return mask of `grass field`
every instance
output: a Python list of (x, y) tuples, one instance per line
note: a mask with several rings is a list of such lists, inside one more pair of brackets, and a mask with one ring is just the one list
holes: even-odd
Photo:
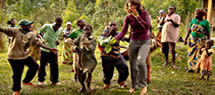
[[(164, 62), (164, 57), (161, 52), (159, 48), (152, 53), (152, 61), (151, 78), (151, 82), (148, 86), (148, 90), (147, 95), (215, 95), (215, 79), (213, 75), (208, 82), (199, 79), (200, 75), (195, 73), (184, 73), (187, 67), (186, 60), (186, 47), (181, 44), (177, 44), (177, 55), (176, 59), (177, 65), (180, 68), (176, 70), (170, 66), (164, 67), (162, 65)], [(59, 55), (59, 80), (62, 85), (56, 86), (50, 86), (49, 75), (49, 68), (48, 66), (46, 81), (47, 85), (40, 87), (33, 87), (23, 86), (21, 91), (22, 95), (83, 95), (77, 92), (80, 88), (79, 83), (75, 83), (73, 76), (74, 76), (74, 73), (70, 72), (73, 66), (69, 65), (62, 64), (62, 59)], [(102, 90), (103, 84), (104, 86), (102, 79), (103, 75), (101, 63), (100, 62), (93, 73), (92, 88), (96, 89), (91, 95), (127, 95), (128, 89), (122, 89), (118, 88), (117, 79), (118, 74), (116, 70), (114, 76), (112, 80), (111, 88), (107, 90)], [(10, 95), (12, 92), (11, 87), (12, 89), (12, 71), (7, 61), (7, 51), (0, 52), (0, 95)], [(130, 76), (126, 82), (130, 88), (131, 84)], [(141, 92), (138, 89), (136, 92), (130, 95), (137, 95)], [(36, 84), (38, 83), (36, 76), (32, 82)], [(98, 61), (100, 55), (97, 49), (96, 54)], [(25, 68), (25, 72), (23, 74), (23, 78), (25, 74), (27, 69)]]

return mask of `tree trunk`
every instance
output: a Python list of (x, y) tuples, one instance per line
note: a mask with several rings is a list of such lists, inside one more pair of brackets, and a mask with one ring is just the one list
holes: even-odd
[[(1, 19), (3, 19), (2, 14), (4, 6), (5, 0), (0, 0), (0, 17), (1, 15), (0, 20), (1, 24), (3, 20)], [(3, 41), (4, 37), (2, 33), (0, 31), (0, 51), (4, 50), (3, 49)]]
[(106, 16), (107, 16), (106, 19), (106, 25), (108, 25), (109, 21), (109, 14), (107, 9), (108, 5), (108, 1), (106, 0), (105, 0), (105, 4)]

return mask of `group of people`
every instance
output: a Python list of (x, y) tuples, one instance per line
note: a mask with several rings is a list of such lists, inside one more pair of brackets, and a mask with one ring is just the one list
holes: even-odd
[[(170, 46), (170, 51), (172, 55), (172, 62), (173, 68), (177, 68), (175, 64), (175, 43), (178, 41), (184, 42), (184, 46), (188, 44), (188, 51), (187, 58), (188, 70), (185, 72), (192, 72), (196, 71), (199, 74), (201, 70), (201, 79), (204, 79), (204, 76), (207, 75), (207, 79), (205, 80), (209, 80), (209, 78), (212, 74), (212, 55), (214, 52), (212, 48), (213, 44), (214, 44), (213, 40), (210, 40), (210, 23), (206, 20), (202, 18), (206, 15), (206, 13), (204, 9), (196, 8), (194, 17), (190, 23), (189, 26), (185, 39), (178, 39), (178, 32), (180, 21), (180, 16), (176, 14), (173, 14), (176, 9), (174, 6), (170, 6), (168, 10), (168, 14), (166, 15), (165, 11), (161, 10), (159, 11), (160, 15), (161, 16), (157, 17), (158, 23), (158, 27), (159, 31), (156, 37), (155, 38), (159, 47), (160, 45), (165, 56), (165, 63), (162, 65), (166, 66), (169, 64), (168, 60), (168, 56), (169, 48)], [(191, 36), (191, 37), (188, 36), (192, 35)]]
[[(161, 47), (162, 52), (165, 56), (164, 66), (168, 66), (168, 54), (170, 50), (172, 57), (172, 64), (173, 68), (177, 68), (175, 61), (175, 47), (178, 40), (179, 32), (179, 27), (181, 19), (179, 15), (175, 13), (177, 8), (171, 5), (168, 9), (168, 14), (166, 15), (164, 10), (160, 10), (159, 24), (158, 28), (159, 31), (156, 37), (151, 35), (151, 18), (148, 12), (144, 8), (139, 0), (127, 0), (125, 7), (128, 14), (125, 18), (123, 27), (121, 32), (117, 32), (118, 25), (116, 21), (111, 21), (99, 38), (99, 40), (93, 36), (93, 29), (91, 25), (89, 25), (82, 19), (77, 21), (78, 29), (72, 29), (71, 22), (67, 22), (64, 31), (61, 26), (63, 22), (62, 18), (56, 18), (53, 24), (44, 24), (40, 29), (38, 33), (34, 33), (32, 26), (33, 22), (26, 20), (21, 20), (18, 25), (22, 28), (17, 28), (15, 19), (11, 19), (8, 23), (9, 27), (0, 27), (0, 32), (5, 33), (8, 37), (8, 60), (13, 71), (13, 86), (12, 90), (14, 91), (13, 95), (20, 95), (21, 85), (21, 76), (23, 72), (24, 66), (30, 67), (29, 68), (23, 82), (24, 85), (35, 86), (31, 81), (38, 71), (38, 77), (39, 85), (43, 85), (45, 80), (46, 72), (46, 66), (49, 62), (50, 68), (50, 77), (51, 85), (57, 85), (59, 80), (58, 79), (59, 75), (57, 47), (59, 43), (58, 39), (63, 31), (64, 43), (64, 49), (63, 56), (65, 64), (73, 64), (74, 68), (75, 78), (80, 82), (81, 86), (80, 92), (85, 92), (89, 93), (92, 91), (91, 86), (92, 74), (97, 64), (95, 52), (97, 45), (101, 53), (101, 61), (104, 75), (103, 79), (104, 85), (104, 89), (110, 88), (112, 78), (115, 66), (119, 74), (118, 83), (121, 88), (128, 88), (125, 82), (129, 74), (128, 66), (123, 56), (121, 54), (119, 49), (124, 47), (120, 45), (120, 41), (125, 41), (129, 42), (129, 48), (128, 46), (131, 80), (132, 87), (129, 89), (129, 93), (132, 93), (140, 87), (141, 89), (140, 95), (144, 95), (147, 91), (147, 83), (150, 83), (150, 74), (151, 54), (152, 50), (151, 45), (151, 38), (157, 40), (157, 45)], [(209, 34), (210, 30), (209, 22), (203, 19), (205, 12), (201, 9), (196, 9), (194, 18), (189, 25), (189, 29), (184, 41), (185, 46), (189, 37), (188, 61), (188, 65), (189, 69), (188, 72), (192, 72), (194, 70), (201, 70), (201, 79), (207, 74), (207, 81), (211, 75), (212, 65), (212, 54), (215, 52), (210, 48), (213, 46), (213, 42), (210, 38)], [(30, 55), (28, 48), (33, 45), (40, 47), (40, 53), (36, 52), (40, 57), (40, 66), (36, 62), (37, 58)], [(130, 27), (129, 38), (124, 37)]]

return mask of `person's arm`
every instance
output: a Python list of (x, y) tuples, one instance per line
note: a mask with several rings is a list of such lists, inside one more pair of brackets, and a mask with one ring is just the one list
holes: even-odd
[(191, 32), (191, 28), (189, 28), (186, 35), (184, 42), (184, 45), (187, 45), (187, 39), (188, 39)]
[[(151, 25), (150, 16), (149, 16), (148, 12), (145, 13), (144, 17), (142, 17), (143, 15), (138, 16), (136, 18), (139, 24), (145, 29), (149, 29)], [(143, 19), (144, 18), (144, 20)], [(144, 21), (145, 20), (145, 21)]]
[(178, 26), (179, 28), (179, 24), (175, 23), (172, 19), (166, 21), (170, 21), (173, 25), (173, 26), (177, 28)]
[(163, 25), (166, 17), (165, 15), (159, 23), (158, 21), (158, 24)]
[(18, 29), (5, 27), (0, 26), (0, 32), (2, 32), (8, 36), (12, 37), (12, 35), (13, 37)]
[(127, 16), (124, 21), (123, 28), (121, 32), (116, 36), (115, 37), (116, 40), (121, 40), (125, 35), (128, 29), (128, 24), (129, 26), (128, 18), (129, 20), (128, 16)]
[(58, 51), (58, 50), (54, 48), (50, 48), (43, 44), (40, 44), (42, 45), (38, 45), (41, 47), (49, 50), (54, 53), (57, 53)]
[(41, 47), (49, 50), (54, 53), (57, 53), (58, 50), (54, 48), (50, 48), (43, 44), (41, 40), (40, 39), (35, 36), (37, 35), (32, 35), (33, 43), (34, 44), (35, 44)]
[(42, 38), (43, 36), (44, 31), (45, 32), (47, 25), (46, 24), (44, 25), (40, 28), (39, 33), (41, 36)]
[(73, 48), (71, 49), (75, 52), (79, 52), (80, 51), (79, 44), (79, 43), (81, 36), (79, 36), (79, 37), (75, 39), (73, 43)]
[[(180, 16), (177, 15), (175, 16), (171, 19), (167, 19), (167, 21), (170, 21), (173, 25), (175, 28), (179, 27), (180, 21)], [(173, 13), (173, 15), (174, 15), (174, 14)]]
[(96, 39), (92, 39), (91, 43), (85, 47), (89, 50), (87, 51), (95, 51), (97, 44)]

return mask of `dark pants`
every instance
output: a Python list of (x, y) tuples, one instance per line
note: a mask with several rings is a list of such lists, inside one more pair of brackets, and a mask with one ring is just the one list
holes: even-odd
[(23, 81), (25, 83), (29, 83), (34, 77), (35, 76), (39, 66), (38, 65), (33, 59), (33, 58), (29, 56), (30, 57), (28, 57), (25, 59), (18, 60), (8, 59), (9, 62), (13, 71), (13, 77), (12, 75), (13, 81), (13, 85), (12, 90), (15, 91), (20, 91), (21, 87), (21, 78), (25, 64), (28, 68), (28, 70), (26, 75)]
[(175, 43), (173, 42), (163, 42), (162, 45), (162, 51), (165, 56), (165, 61), (168, 61), (168, 57), (169, 49), (170, 49), (172, 57), (172, 62), (175, 63)]
[(39, 77), (38, 81), (40, 82), (44, 82), (45, 80), (46, 72), (45, 68), (49, 61), (50, 65), (50, 81), (53, 83), (57, 83), (58, 81), (59, 72), (58, 67), (58, 55), (51, 52), (50, 53), (42, 51), (41, 50), (40, 65), (38, 76)]
[(103, 68), (104, 78), (103, 80), (105, 84), (110, 84), (110, 81), (112, 78), (114, 70), (114, 68), (115, 66), (118, 71), (119, 72), (118, 83), (122, 82), (126, 80), (129, 74), (128, 71), (128, 67), (124, 58), (120, 55), (120, 58), (115, 58), (108, 56), (102, 56), (102, 64)]
[(82, 89), (83, 91), (88, 90), (90, 90), (91, 89), (90, 84), (91, 86), (92, 74), (93, 73), (85, 72), (84, 74), (83, 70), (77, 69), (77, 71), (78, 79), (82, 87)]

